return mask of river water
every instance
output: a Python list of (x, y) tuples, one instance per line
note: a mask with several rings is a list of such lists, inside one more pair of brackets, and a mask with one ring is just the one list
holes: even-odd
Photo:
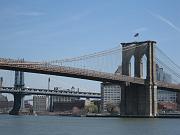
[(16, 116), (4, 115), (0, 115), (0, 135), (180, 135), (180, 119), (163, 119), (157, 118), (159, 119), (137, 118), (98, 118), (76, 117), (72, 117), (50, 116)]

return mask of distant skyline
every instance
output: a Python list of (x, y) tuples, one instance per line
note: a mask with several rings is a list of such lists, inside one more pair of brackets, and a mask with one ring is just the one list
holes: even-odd
[[(71, 0), (37, 0), (39, 1), (12, 0), (14, 1), (0, 0), (0, 44), (1, 49), (0, 57), (11, 58), (23, 58), (26, 60), (38, 61), (53, 60), (79, 56), (95, 52), (101, 51), (118, 46), (122, 42), (129, 42), (137, 40), (153, 40), (157, 41), (157, 46), (162, 50), (179, 65), (180, 65), (179, 57), (180, 58), (179, 48), (180, 40), (180, 17), (179, 10), (180, 0), (157, 0), (159, 1), (153, 0), (149, 1), (141, 0), (91, 0), (92, 1), (78, 0), (75, 1)], [(100, 91), (100, 83), (91, 81), (46, 75), (33, 74), (25, 73), (25, 80), (26, 86), (47, 88), (48, 77), (51, 77), (51, 88), (56, 86), (59, 87), (70, 88), (73, 86), (90, 91)], [(14, 73), (11, 71), (4, 71), (0, 70), (0, 76), (4, 77), (4, 85), (13, 85), (14, 81)], [(139, 37), (135, 39), (133, 36), (135, 33), (139, 33)]]

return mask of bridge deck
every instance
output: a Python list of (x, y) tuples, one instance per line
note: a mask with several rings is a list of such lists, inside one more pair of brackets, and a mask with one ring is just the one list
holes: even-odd
[(84, 79), (92, 80), (96, 81), (107, 82), (117, 83), (124, 82), (128, 82), (138, 84), (144, 84), (144, 79), (122, 75), (110, 73), (96, 71), (92, 70), (82, 69), (78, 68), (61, 66), (49, 65), (34, 64), (18, 63), (16, 64), (11, 62), (11, 63), (4, 61), (1, 60), (0, 63), (0, 69), (9, 70), (14, 70), (26, 72), (36, 73), (53, 75), (70, 77)]
[[(76, 68), (72, 67), (60, 66), (41, 64), (37, 62), (20, 62), (16, 60), (10, 59), (2, 59), (1, 57), (0, 62), (0, 69), (9, 70), (14, 70), (26, 72), (36, 73), (53, 75), (69, 77), (84, 79), (86, 79), (96, 81), (106, 82), (117, 83), (126, 82), (143, 85), (145, 84), (145, 80), (140, 78), (127, 76), (118, 74), (109, 73), (92, 70)], [(157, 81), (157, 85), (158, 89), (173, 91), (178, 92), (180, 91), (180, 85), (168, 83)]]
[(158, 81), (157, 80), (157, 85), (158, 89), (165, 90), (169, 91), (180, 92), (180, 84), (175, 84), (169, 83)]
[(49, 95), (60, 96), (73, 97), (77, 97), (92, 98), (101, 98), (101, 94), (100, 93), (86, 92), (69, 91), (65, 90), (52, 90), (44, 89), (28, 88), (19, 89), (12, 87), (1, 87), (0, 89), (0, 93), (20, 93), (24, 95), (29, 95), (33, 94), (38, 95)]

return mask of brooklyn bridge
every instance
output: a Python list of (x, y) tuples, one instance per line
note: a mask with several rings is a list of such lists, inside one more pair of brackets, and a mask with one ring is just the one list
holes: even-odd
[[(122, 116), (144, 116), (153, 117), (157, 115), (157, 90), (160, 89), (177, 92), (180, 92), (180, 75), (178, 71), (180, 67), (174, 62), (160, 49), (155, 41), (144, 41), (140, 42), (120, 43), (122, 45), (111, 49), (100, 52), (95, 53), (77, 57), (73, 58), (69, 58), (60, 60), (44, 61), (27, 61), (23, 59), (0, 58), (0, 69), (4, 70), (8, 70), (26, 72), (41, 74), (45, 74), (52, 75), (69, 77), (90, 80), (94, 81), (107, 82), (121, 85), (121, 103), (120, 108)], [(14, 96), (14, 106), (12, 114), (17, 114), (19, 107), (22, 95), (29, 93), (33, 94), (34, 90), (30, 89), (26, 89), (26, 93), (23, 93), (23, 89), (15, 90), (11, 91), (7, 88), (3, 88), (0, 92), (8, 93), (12, 93)], [(171, 81), (169, 82), (157, 79), (157, 73), (159, 69), (162, 69), (166, 72), (171, 75)], [(47, 91), (46, 95), (57, 95), (60, 93), (52, 91), (55, 93), (50, 92), (49, 94)], [(44, 94), (45, 91), (38, 91), (38, 94)], [(93, 94), (99, 98), (99, 95), (96, 93)], [(93, 93), (89, 93), (92, 97)]]

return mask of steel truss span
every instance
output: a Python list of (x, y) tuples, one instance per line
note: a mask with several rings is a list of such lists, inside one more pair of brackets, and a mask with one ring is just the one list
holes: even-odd
[(4, 87), (0, 88), (0, 93), (9, 93), (13, 94), (14, 93), (18, 93), (24, 95), (33, 95), (31, 94), (38, 95), (48, 95), (59, 96), (74, 97), (90, 98), (101, 98), (101, 94), (100, 93), (86, 92), (69, 91), (65, 90), (52, 90), (44, 89), (28, 88), (21, 88), (7, 87)]

